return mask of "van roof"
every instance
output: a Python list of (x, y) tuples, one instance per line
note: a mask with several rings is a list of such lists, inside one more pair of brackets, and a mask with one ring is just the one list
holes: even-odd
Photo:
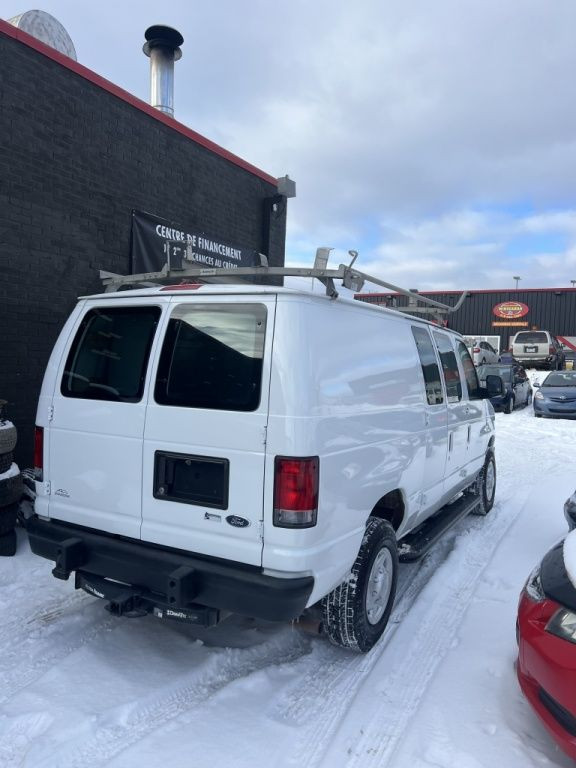
[(165, 285), (153, 285), (139, 289), (133, 289), (80, 296), (78, 300), (123, 300), (159, 296), (176, 296), (221, 295), (225, 296), (238, 295), (284, 295), (304, 297), (313, 301), (326, 302), (332, 302), (336, 301), (366, 311), (384, 313), (429, 325), (436, 329), (445, 331), (460, 336), (454, 329), (443, 328), (423, 318), (419, 318), (391, 308), (354, 299), (354, 294), (350, 293), (350, 297), (340, 294), (336, 300), (322, 293), (303, 289), (271, 285), (226, 283), (201, 283), (183, 282), (179, 284)]

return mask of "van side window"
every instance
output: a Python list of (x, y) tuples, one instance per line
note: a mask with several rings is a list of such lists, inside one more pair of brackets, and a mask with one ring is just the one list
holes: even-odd
[(443, 394), (441, 380), (435, 352), (433, 344), (428, 332), (425, 328), (412, 326), (412, 332), (415, 340), (424, 378), (427, 401), (430, 405), (438, 404), (443, 402)]
[(440, 333), (434, 332), (433, 334), (440, 356), (446, 388), (448, 402), (458, 402), (462, 397), (462, 387), (456, 357), (449, 337)]
[(61, 384), (61, 393), (64, 397), (129, 402), (138, 402), (142, 397), (150, 348), (161, 311), (159, 307), (107, 307), (92, 309), (84, 317), (77, 332), (68, 356)]
[(170, 319), (160, 358), (155, 388), (155, 399), (158, 404), (184, 407), (240, 411), (253, 411), (259, 408), (266, 323), (266, 307), (258, 304), (211, 304), (199, 305), (183, 304), (175, 307)]
[(481, 397), (480, 390), (480, 386), (476, 369), (471, 358), (468, 350), (464, 343), (458, 340), (457, 346), (457, 350), (463, 369), (470, 399), (478, 399)]

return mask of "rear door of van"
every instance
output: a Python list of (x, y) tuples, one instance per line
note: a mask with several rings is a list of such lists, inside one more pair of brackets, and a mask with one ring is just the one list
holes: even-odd
[(142, 517), (141, 538), (148, 542), (254, 565), (261, 565), (264, 476), (271, 355), (276, 302), (274, 295), (216, 294), (209, 296), (197, 294), (193, 297), (177, 296), (172, 299), (169, 316), (155, 353), (145, 424), (142, 472)]
[(168, 296), (138, 301), (115, 298), (88, 301), (80, 311), (68, 339), (60, 345), (59, 341), (47, 372), (47, 379), (53, 378), (53, 389), (45, 437), (45, 449), (48, 458), (45, 479), (50, 486), (47, 511), (51, 518), (134, 538), (140, 538), (141, 520), (142, 452), (146, 411), (149, 363), (162, 313), (162, 305), (169, 305)]

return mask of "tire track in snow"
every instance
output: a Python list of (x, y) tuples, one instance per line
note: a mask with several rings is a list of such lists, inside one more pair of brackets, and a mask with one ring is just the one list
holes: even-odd
[[(214, 652), (205, 664), (198, 670), (187, 675), (184, 682), (171, 686), (168, 690), (137, 701), (131, 709), (125, 705), (104, 714), (106, 724), (100, 726), (94, 736), (83, 743), (75, 745), (60, 754), (51, 753), (46, 759), (35, 764), (39, 768), (90, 768), (105, 766), (120, 753), (143, 738), (185, 712), (201, 706), (229, 684), (258, 672), (269, 666), (291, 663), (310, 651), (310, 639), (290, 628), (284, 630), (272, 639), (248, 649), (228, 649)], [(115, 717), (115, 722), (108, 722)]]
[[(104, 612), (101, 606), (98, 606), (98, 614), (88, 625), (84, 624), (80, 630), (76, 627), (72, 633), (68, 631), (78, 616), (86, 615), (82, 609), (92, 602), (91, 598), (81, 599), (79, 595), (75, 601), (67, 598), (61, 601), (55, 601), (50, 610), (32, 616), (16, 628), (12, 626), (10, 633), (5, 626), (1, 631), (0, 654), (2, 684), (0, 688), (0, 704), (4, 703), (30, 684), (37, 680), (53, 666), (92, 641), (103, 633), (109, 631), (118, 624), (118, 619)], [(63, 612), (71, 608), (75, 609), (66, 616)], [(47, 629), (46, 621), (53, 622)]]
[[(530, 489), (525, 488), (512, 513), (504, 514), (501, 508), (484, 520), (480, 520), (461, 542), (461, 546), (455, 552), (456, 561), (451, 560), (451, 579), (444, 579), (442, 593), (434, 599), (423, 616), (400, 663), (392, 670), (385, 684), (385, 693), (377, 698), (359, 739), (351, 749), (346, 768), (374, 768), (388, 764), (420, 704), (437, 669), (449, 651), (456, 631), (468, 606), (472, 601), (477, 585), (503, 537), (520, 514), (530, 494)], [(316, 765), (320, 757), (330, 750), (325, 750), (315, 758), (302, 764), (308, 766)]]
[[(334, 732), (349, 708), (353, 697), (367, 678), (393, 637), (396, 630), (431, 577), (449, 554), (457, 538), (462, 522), (445, 536), (421, 563), (401, 565), (396, 604), (392, 612), (386, 632), (374, 649), (368, 655), (360, 655), (326, 644), (317, 646), (313, 666), (275, 706), (269, 714), (273, 719), (303, 728), (306, 734), (299, 742), (294, 756), (289, 761), (301, 766), (316, 765), (324, 754)], [(322, 701), (322, 716), (318, 716), (318, 701)], [(306, 729), (306, 723), (312, 724)]]
[[(503, 514), (501, 500), (488, 518), (465, 518), (469, 527), (463, 535), (460, 523), (454, 530), (458, 533), (452, 538), (459, 544), (454, 555), (466, 565), (452, 572), (459, 576), (456, 583), (450, 581), (440, 596), (433, 601), (411, 642), (412, 654), (408, 649), (402, 664), (391, 672), (385, 700), (371, 714), (362, 736), (354, 747), (346, 768), (367, 768), (384, 765), (396, 746), (426, 691), (430, 678), (449, 649), (455, 628), (459, 625), (463, 612), (472, 599), (475, 588), (501, 539), (519, 515), (531, 491), (525, 487), (520, 503), (516, 496), (515, 513)], [(327, 756), (338, 727), (348, 712), (356, 695), (364, 683), (370, 683), (370, 673), (383, 657), (387, 647), (393, 640), (397, 627), (447, 553), (444, 546), (441, 553), (431, 552), (432, 558), (416, 574), (399, 600), (392, 614), (389, 626), (382, 639), (368, 655), (351, 657), (347, 652), (333, 649), (328, 660), (316, 666), (298, 686), (283, 709), (276, 708), (275, 717), (296, 722), (304, 732), (288, 762), (303, 768), (314, 768)], [(342, 753), (327, 762), (342, 765)], [(324, 703), (319, 711), (318, 700)]]

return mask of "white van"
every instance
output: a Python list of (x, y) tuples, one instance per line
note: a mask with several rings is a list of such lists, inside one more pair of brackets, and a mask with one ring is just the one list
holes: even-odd
[[(119, 615), (149, 614), (211, 625), (232, 612), (271, 620), (291, 620), (311, 607), (320, 614), (331, 642), (366, 652), (382, 634), (394, 601), (399, 552), (408, 559), (419, 556), (442, 528), (472, 510), (484, 514), (492, 507), (495, 489), (494, 415), (461, 336), (421, 320), (365, 303), (278, 287), (183, 284), (82, 297), (61, 333), (48, 364), (37, 411), (35, 515), (27, 522), (32, 551), (55, 562), (54, 576), (65, 579), (74, 571), (76, 587), (109, 601), (109, 610)], [(430, 517), (454, 499), (443, 514)]]

